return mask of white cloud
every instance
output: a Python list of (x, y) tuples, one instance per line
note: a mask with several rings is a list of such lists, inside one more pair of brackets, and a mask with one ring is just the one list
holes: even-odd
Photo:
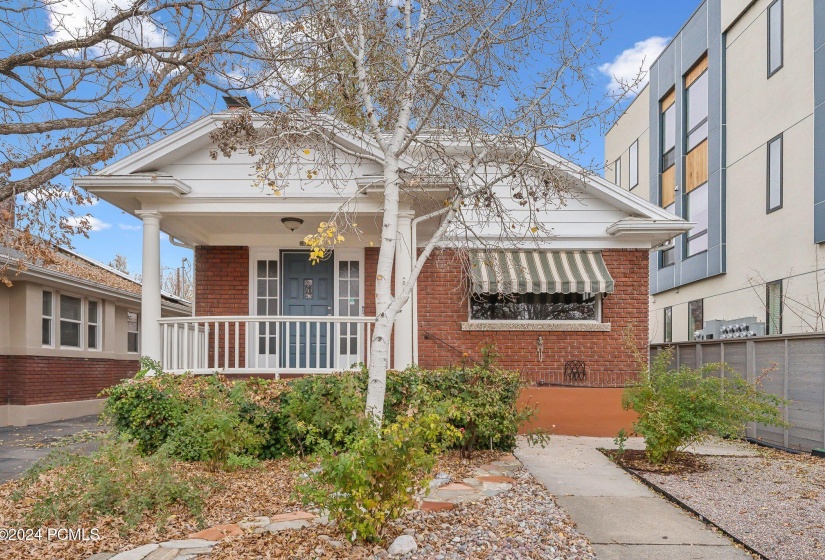
[(130, 231), (138, 231), (142, 229), (142, 226), (139, 224), (132, 225), (128, 224), (119, 223), (118, 226), (120, 229)]
[(81, 222), (87, 222), (91, 227), (90, 231), (95, 232), (105, 230), (111, 228), (111, 224), (105, 222), (91, 215), (85, 216), (75, 216), (64, 218), (66, 224), (75, 227), (81, 226)]
[[(97, 31), (119, 10), (131, 9), (133, 2), (128, 0), (56, 0), (47, 4), (49, 26), (52, 31), (46, 38), (51, 43), (76, 39), (85, 37)], [(131, 18), (119, 25), (115, 31), (119, 36), (147, 47), (163, 46), (169, 38), (154, 22), (148, 19)], [(116, 44), (103, 43), (92, 49), (96, 54), (112, 54), (121, 47)]]
[[(650, 66), (669, 43), (670, 38), (654, 36), (635, 43), (633, 47), (626, 49), (615, 58), (612, 62), (603, 64), (597, 69), (603, 74), (610, 78), (610, 83), (607, 87), (609, 94), (618, 96), (630, 90), (635, 96), (647, 83)], [(638, 79), (640, 83), (635, 83)]]

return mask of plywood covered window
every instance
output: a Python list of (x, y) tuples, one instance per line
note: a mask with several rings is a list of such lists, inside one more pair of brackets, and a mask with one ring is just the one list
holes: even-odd
[(671, 90), (660, 102), (661, 112), (661, 165), (662, 173), (661, 178), (660, 205), (665, 208), (674, 202), (676, 184), (675, 180), (676, 124), (675, 90)]
[(708, 113), (709, 105), (707, 56), (703, 56), (685, 76), (686, 124), (685, 147), (686, 151), (685, 166), (685, 218), (697, 224), (688, 234), (686, 242), (686, 255), (689, 257), (708, 250), (708, 218), (709, 214), (708, 169)]

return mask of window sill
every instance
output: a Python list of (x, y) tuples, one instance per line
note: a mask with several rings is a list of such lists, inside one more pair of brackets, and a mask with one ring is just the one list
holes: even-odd
[(602, 323), (594, 321), (469, 321), (461, 324), (462, 331), (551, 331), (574, 332), (609, 332), (611, 329), (611, 323)]

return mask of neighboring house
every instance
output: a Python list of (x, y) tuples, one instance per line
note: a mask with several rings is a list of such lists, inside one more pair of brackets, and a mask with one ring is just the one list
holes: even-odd
[(744, 323), (743, 318), (756, 317), (752, 331), (768, 334), (795, 333), (825, 329), (825, 253), (821, 244), (825, 241), (825, 104), (825, 2), (793, 0), (708, 0), (702, 4), (650, 68), (649, 83), (610, 130), (605, 139), (606, 176), (620, 186), (696, 224), (692, 230), (650, 256), (651, 301), (650, 334), (651, 342), (676, 342), (721, 335), (716, 320)]
[[(141, 285), (126, 275), (68, 250), (57, 249), (57, 262), (45, 267), (30, 262), (17, 274), (15, 263), (9, 273), (13, 287), (0, 286), (0, 426), (34, 424), (98, 413), (102, 407), (101, 391), (136, 373), (140, 354), (140, 315)], [(160, 304), (164, 316), (178, 317), (191, 315), (191, 304), (164, 293)], [(0, 262), (18, 263), (24, 255), (0, 244)]]
[[(232, 115), (227, 111), (208, 116), (75, 183), (143, 221), (143, 278), (158, 277), (158, 242), (160, 231), (195, 248), (195, 316), (187, 320), (159, 318), (159, 290), (145, 284), (141, 330), (144, 353), (160, 359), (167, 370), (282, 375), (331, 372), (365, 360), (375, 311), (374, 294), (382, 205), (380, 189), (359, 188), (376, 182), (377, 165), (352, 158), (356, 174), (343, 190), (320, 182), (312, 187), (286, 189), (280, 197), (253, 187), (255, 158), (243, 153), (213, 160), (210, 134)], [(635, 334), (646, 344), (647, 318), (648, 254), (651, 248), (686, 230), (686, 222), (598, 177), (586, 173), (562, 206), (544, 212), (543, 219), (554, 227), (553, 239), (525, 240), (522, 246), (494, 253), (503, 268), (472, 251), (466, 257), (477, 266), (468, 278), (461, 256), (450, 250), (437, 251), (422, 271), (414, 299), (395, 321), (392, 364), (401, 369), (415, 362), (425, 367), (445, 366), (479, 358), (483, 343), (495, 343), (503, 366), (521, 371), (529, 379), (557, 383), (574, 382), (563, 373), (568, 362), (583, 361), (589, 385), (618, 386), (639, 370), (624, 335)], [(302, 240), (338, 209), (343, 199), (351, 196), (363, 235), (349, 237), (328, 259), (312, 266)], [(421, 248), (434, 224), (415, 219), (432, 210), (407, 202), (400, 220), (395, 275), (398, 281), (410, 270), (412, 243)], [(370, 150), (370, 144), (352, 131), (336, 139), (354, 150)], [(542, 152), (573, 178), (583, 173), (578, 167), (548, 152)]]

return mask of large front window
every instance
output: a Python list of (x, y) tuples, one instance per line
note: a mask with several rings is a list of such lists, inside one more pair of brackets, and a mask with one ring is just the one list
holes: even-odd
[(536, 321), (598, 321), (598, 311), (599, 295), (575, 293), (566, 294), (558, 293), (551, 294), (545, 293), (537, 294), (530, 293), (526, 294), (474, 294), (471, 299), (471, 320)]
[(686, 220), (697, 223), (687, 235), (686, 248), (686, 256), (689, 257), (708, 250), (708, 208), (709, 204), (708, 181), (709, 172), (708, 163), (708, 112), (709, 106), (707, 57), (702, 57), (685, 76), (686, 118), (687, 133), (685, 139), (686, 156), (685, 161), (685, 215)]

